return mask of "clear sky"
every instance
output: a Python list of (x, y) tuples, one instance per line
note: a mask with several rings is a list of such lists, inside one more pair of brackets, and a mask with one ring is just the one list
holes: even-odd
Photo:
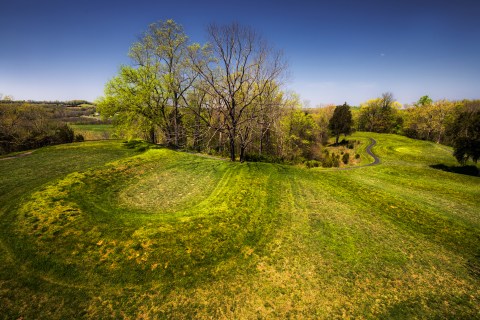
[(42, 0), (2, 0), (0, 4), (0, 93), (13, 95), (15, 99), (56, 100), (84, 99), (93, 100), (102, 95), (105, 82), (116, 74), (119, 66), (130, 62), (127, 55), (130, 46), (150, 23), (160, 20), (173, 19), (183, 26), (192, 41), (203, 43), (205, 39), (205, 27), (209, 22), (226, 23), (235, 21), (255, 28), (275, 47), (284, 51), (289, 64), (290, 78), (286, 86), (296, 92), (311, 105), (347, 102), (353, 106), (389, 90), (402, 103), (414, 102), (421, 96), (427, 94), (434, 99), (480, 98), (480, 0), (445, 0), (441, 1), (411, 0), (340, 0), (318, 1), (296, 0), (285, 1), (239, 0), (235, 1), (179, 0), (92, 1)]

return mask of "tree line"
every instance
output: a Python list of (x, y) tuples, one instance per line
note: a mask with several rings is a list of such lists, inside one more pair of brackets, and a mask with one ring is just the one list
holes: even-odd
[[(298, 95), (283, 88), (287, 72), (287, 65), (281, 52), (272, 47), (265, 39), (251, 28), (234, 23), (227, 25), (211, 24), (207, 29), (208, 42), (203, 45), (190, 42), (182, 27), (172, 20), (152, 23), (128, 52), (133, 64), (121, 66), (118, 74), (105, 85), (105, 95), (96, 102), (97, 108), (104, 118), (113, 121), (121, 135), (127, 138), (141, 138), (153, 143), (161, 143), (168, 146), (227, 156), (233, 161), (256, 160), (293, 163), (317, 161), (327, 164), (340, 162), (339, 156), (328, 153), (325, 149), (330, 137), (335, 137), (335, 145), (349, 143), (340, 139), (356, 130), (383, 133), (395, 133), (418, 139), (428, 140), (453, 146), (457, 160), (464, 165), (470, 159), (476, 162), (479, 158), (480, 100), (449, 101), (445, 100), (433, 101), (427, 96), (423, 96), (415, 103), (406, 107), (395, 101), (393, 93), (384, 93), (379, 97), (366, 101), (358, 107), (350, 107), (347, 103), (338, 106), (332, 105), (321, 108), (303, 108)], [(83, 113), (91, 113), (87, 101), (18, 103), (9, 98), (0, 102), (0, 153), (4, 153), (75, 140), (74, 134), (65, 124), (74, 112), (79, 120)]]
[(415, 103), (402, 107), (400, 103), (396, 102), (391, 93), (384, 93), (381, 97), (369, 100), (361, 105), (355, 114), (357, 130), (384, 133), (395, 133), (404, 135), (415, 139), (426, 140), (451, 146), (454, 148), (454, 156), (462, 166), (470, 159), (476, 163), (480, 157), (480, 100), (472, 100), (450, 101), (445, 99), (434, 101), (427, 95), (423, 96)]
[(59, 121), (54, 118), (51, 110), (43, 106), (24, 104), (16, 105), (12, 103), (7, 105), (0, 105), (0, 154), (33, 149), (49, 145), (73, 142), (75, 138), (73, 130), (64, 122)]
[(74, 133), (73, 129), (68, 125), (72, 123), (100, 123), (92, 116), (95, 112), (95, 106), (82, 103), (84, 100), (77, 100), (72, 104), (64, 102), (45, 102), (27, 103), (23, 101), (0, 101), (0, 155), (3, 154), (37, 148), (45, 146), (83, 140), (82, 136)]
[[(233, 161), (257, 160), (299, 162), (324, 158), (323, 146), (327, 144), (330, 135), (334, 136), (337, 145), (341, 135), (347, 135), (355, 130), (403, 134), (413, 138), (429, 140), (455, 146), (463, 145), (465, 150), (477, 147), (471, 136), (478, 134), (477, 123), (472, 126), (466, 123), (476, 118), (463, 113), (478, 114), (478, 101), (432, 101), (428, 96), (422, 97), (416, 104), (404, 109), (389, 92), (367, 101), (358, 108), (351, 108), (347, 104), (322, 108), (303, 108), (297, 95), (282, 89), (287, 69), (287, 65), (280, 51), (273, 48), (253, 29), (234, 23), (227, 25), (211, 24), (207, 29), (208, 43), (203, 45), (190, 42), (182, 27), (172, 20), (153, 23), (128, 51), (133, 65), (121, 66), (119, 73), (106, 84), (104, 97), (97, 101), (98, 109), (102, 115), (113, 120), (119, 130), (128, 137), (141, 137), (153, 143), (163, 143), (174, 148), (182, 148), (228, 156)], [(457, 151), (456, 156), (462, 164), (469, 158), (478, 160), (477, 151), (461, 155)]]
[(53, 101), (41, 100), (16, 100), (10, 95), (6, 95), (4, 96), (1, 92), (0, 95), (0, 105), (11, 104), (24, 104), (47, 105), (53, 105), (57, 106), (68, 107), (86, 105), (92, 105), (92, 102), (90, 102), (86, 100), (75, 100), (61, 101), (57, 100)]
[(133, 66), (122, 66), (118, 75), (107, 83), (104, 97), (97, 102), (98, 108), (102, 115), (113, 118), (116, 124), (128, 135), (140, 134), (152, 143), (164, 143), (175, 148), (186, 148), (228, 155), (232, 161), (244, 161), (249, 155), (282, 156), (288, 153), (285, 149), (287, 143), (282, 128), (287, 109), (296, 108), (298, 99), (282, 91), (282, 83), (286, 69), (286, 64), (280, 51), (274, 49), (258, 34), (251, 28), (235, 24), (220, 26), (213, 24), (207, 30), (209, 41), (206, 45), (190, 43), (182, 27), (171, 20), (151, 24), (140, 40), (132, 45), (129, 54), (133, 62)]

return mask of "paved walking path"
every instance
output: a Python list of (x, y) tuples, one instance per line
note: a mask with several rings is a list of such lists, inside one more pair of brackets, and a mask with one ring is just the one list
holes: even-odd
[(376, 140), (372, 138), (370, 138), (371, 142), (367, 147), (366, 150), (367, 154), (369, 154), (374, 160), (373, 162), (365, 165), (350, 167), (333, 169), (334, 171), (339, 170), (351, 170), (360, 168), (365, 167), (372, 166), (380, 164), (380, 160), (377, 155), (374, 154), (372, 150), (372, 149), (376, 144)]

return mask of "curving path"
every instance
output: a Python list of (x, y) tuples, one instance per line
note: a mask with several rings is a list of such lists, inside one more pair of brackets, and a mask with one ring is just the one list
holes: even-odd
[(33, 153), (35, 151), (27, 151), (29, 152), (21, 153), (13, 156), (3, 157), (5, 158), (0, 158), (0, 161), (14, 159), (22, 157), (27, 156)]
[(364, 165), (352, 167), (343, 168), (333, 169), (336, 170), (349, 170), (356, 169), (364, 167), (372, 166), (380, 164), (380, 160), (377, 155), (374, 154), (372, 150), (372, 149), (376, 144), (376, 140), (372, 138), (370, 138), (371, 143), (367, 146), (366, 151), (372, 158), (373, 156), (374, 161), (371, 163)]
[(377, 165), (380, 163), (380, 159), (373, 153), (371, 149), (376, 145), (376, 140), (370, 137), (371, 143), (368, 147), (367, 145), (366, 151), (368, 154), (374, 158), (374, 162), (373, 162), (369, 164), (363, 166), (370, 166)]

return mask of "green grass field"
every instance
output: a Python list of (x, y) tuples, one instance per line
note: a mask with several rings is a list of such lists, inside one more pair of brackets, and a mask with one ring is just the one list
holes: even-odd
[(76, 135), (81, 134), (85, 140), (89, 141), (94, 140), (101, 140), (110, 139), (114, 137), (114, 126), (110, 124), (71, 124), (70, 126), (74, 131)]
[(358, 133), (353, 136), (366, 144), (370, 136), (378, 141), (373, 151), (382, 159), (380, 165), (349, 170), (309, 169), (266, 163), (237, 163), (164, 149), (151, 149), (143, 153), (124, 147), (117, 141), (86, 142), (43, 148), (26, 157), (0, 161), (0, 317), (8, 319), (128, 318), (233, 319), (309, 318), (314, 319), (352, 318), (438, 318), (467, 319), (480, 318), (480, 178), (433, 169), (430, 165), (455, 165), (450, 148), (394, 135)]

